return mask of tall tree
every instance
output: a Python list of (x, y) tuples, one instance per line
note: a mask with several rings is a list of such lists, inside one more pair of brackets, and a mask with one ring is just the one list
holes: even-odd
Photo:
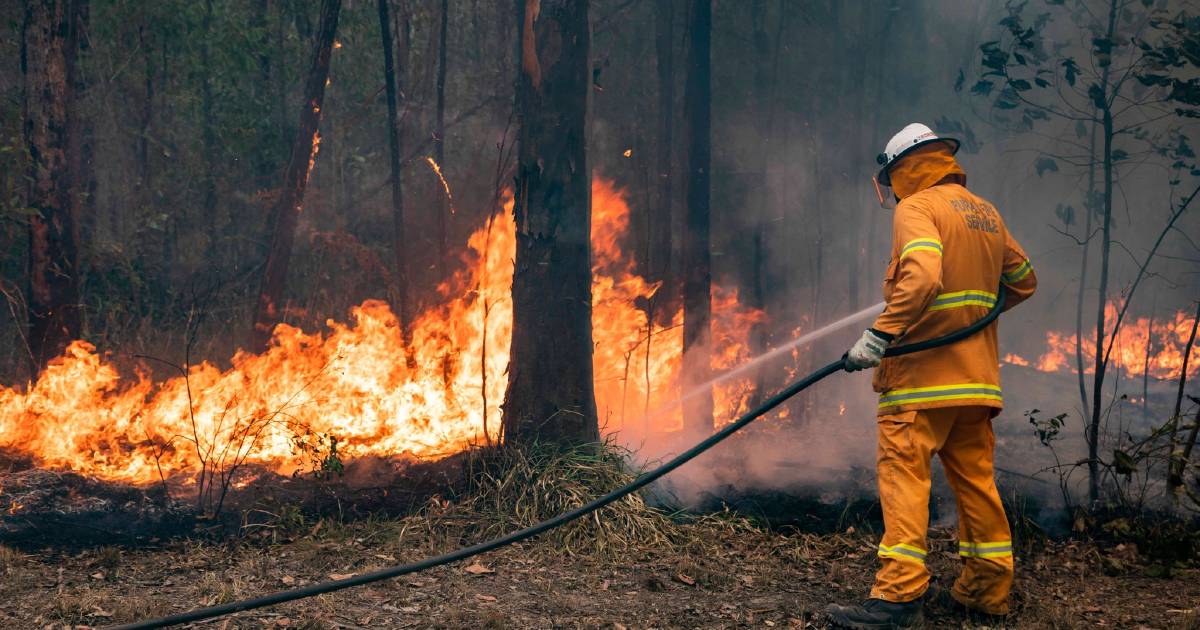
[(378, 11), (383, 53), (388, 118), (389, 152), (392, 209), (395, 299), (398, 303), (398, 316), (402, 332), (406, 341), (410, 339), (408, 334), (412, 311), (409, 286), (409, 274), (405, 230), (401, 161), (401, 123), (397, 102), (398, 94), (397, 77), (394, 64), (393, 42), (389, 12), (389, 0), (378, 0)]
[[(781, 38), (787, 15), (781, 3), (779, 16), (776, 21), (775, 44), (772, 52), (771, 39), (766, 29), (769, 20), (766, 0), (754, 0), (751, 6), (751, 17), (754, 54), (753, 88), (757, 139), (759, 146), (754, 166), (755, 178), (751, 184), (753, 192), (751, 213), (753, 219), (751, 305), (765, 312), (766, 304), (767, 225), (771, 214), (771, 180), (769, 170), (775, 159), (772, 142), (776, 112), (775, 90), (778, 77)], [(759, 322), (752, 325), (750, 337), (751, 350), (757, 355), (767, 350), (768, 340), (766, 322)], [(767, 367), (762, 367), (754, 374), (755, 388), (752, 400), (756, 402), (765, 397), (767, 389)]]
[(79, 304), (79, 238), (75, 178), (71, 170), (72, 141), (69, 136), (73, 125), (75, 54), (74, 27), (75, 10), (70, 0), (26, 0), (24, 16), (21, 59), (25, 85), (24, 137), (29, 157), (27, 180), (27, 206), (36, 212), (29, 220), (28, 296), (30, 367), (34, 376), (74, 338), (80, 336), (82, 320)]
[[(667, 281), (671, 268), (673, 197), (673, 161), (675, 106), (674, 45), (674, 0), (657, 0), (655, 7), (655, 44), (658, 85), (658, 114), (656, 168), (657, 182), (656, 207), (653, 218), (648, 222), (649, 231), (648, 240), (650, 244), (647, 266), (651, 280)], [(659, 291), (660, 296), (677, 295), (675, 287), (662, 286)]]
[[(693, 0), (690, 8), (689, 41), (685, 95), (685, 117), (688, 142), (687, 204), (683, 253), (684, 263), (683, 388), (687, 392), (709, 381), (711, 369), (711, 261), (710, 236), (711, 123), (711, 40), (712, 0)], [(711, 431), (713, 424), (713, 402), (711, 385), (690, 398), (684, 410), (684, 428), (689, 432), (706, 433)]]
[(326, 85), (341, 6), (340, 0), (322, 0), (318, 30), (304, 91), (304, 104), (300, 113), (298, 127), (281, 189), (268, 219), (268, 227), (272, 235), (247, 347), (251, 351), (261, 351), (266, 348), (275, 325), (282, 314), (282, 301), (299, 214), (302, 209), (308, 178), (316, 158), (319, 140), (319, 128)]
[(591, 246), (590, 242), (591, 184), (586, 138), (591, 92), (590, 30), (587, 0), (518, 0), (519, 56), (516, 96), (518, 158), (515, 183), (516, 258), (512, 284), (513, 322), (509, 375), (503, 418), (504, 439), (514, 443), (543, 442), (572, 443), (596, 441), (599, 436), (593, 382), (591, 308)]
[[(448, 0), (442, 0), (440, 10), (440, 19), (438, 61), (436, 81), (435, 141), (435, 159), (440, 169), (444, 168), (445, 152), (445, 93), (447, 73), (448, 23), (449, 9)], [(444, 278), (447, 255), (447, 228), (449, 201), (446, 197), (439, 195), (439, 201), (437, 205), (437, 236), (438, 240), (437, 263), (440, 278)]]
[(209, 222), (210, 235), (214, 243), (216, 239), (217, 218), (214, 216), (217, 203), (216, 186), (218, 162), (218, 152), (213, 90), (213, 68), (211, 50), (211, 43), (214, 36), (213, 22), (214, 16), (213, 0), (205, 0), (202, 24), (203, 37), (200, 49), (200, 59), (203, 75), (201, 82), (201, 105), (203, 110), (202, 133), (205, 158), (205, 172), (202, 187), (204, 215)]

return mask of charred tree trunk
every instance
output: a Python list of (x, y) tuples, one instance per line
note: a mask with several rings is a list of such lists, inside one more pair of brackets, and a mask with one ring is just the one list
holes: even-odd
[[(448, 0), (442, 0), (440, 11), (440, 19), (438, 61), (436, 80), (435, 131), (435, 160), (440, 168), (444, 169), (445, 151), (445, 92), (447, 72)], [(439, 281), (445, 277), (445, 267), (448, 254), (447, 227), (449, 207), (449, 200), (444, 196), (439, 195), (439, 202), (437, 206), (437, 237), (438, 241), (437, 260), (437, 268)]]
[(72, 3), (64, 0), (28, 0), (25, 6), (22, 41), (22, 67), (25, 85), (24, 138), (29, 156), (28, 173), (28, 206), (39, 213), (30, 219), (29, 231), (28, 288), (29, 334), (31, 373), (36, 377), (49, 359), (57, 356), (70, 341), (80, 335), (78, 228), (73, 174), (70, 169), (71, 131), (73, 111), (72, 76), (75, 51), (68, 33), (73, 14)]
[(586, 133), (591, 91), (590, 34), (588, 0), (517, 0), (520, 29), (519, 67), (516, 85), (518, 160), (515, 185), (516, 258), (512, 285), (513, 323), (509, 376), (503, 418), (504, 439), (512, 443), (546, 442), (575, 443), (596, 441), (599, 437), (592, 364), (590, 215), (591, 211), (590, 171), (587, 158)]
[(395, 299), (398, 303), (398, 318), (407, 349), (410, 340), (409, 329), (411, 322), (411, 307), (402, 186), (401, 151), (401, 128), (398, 107), (398, 88), (394, 63), (393, 42), (389, 12), (389, 0), (378, 0), (378, 10), (383, 53), (388, 117), (389, 155), (393, 225), (394, 279)]
[(691, 6), (687, 79), (685, 91), (685, 114), (689, 147), (688, 153), (687, 206), (684, 239), (684, 278), (683, 383), (684, 391), (694, 395), (684, 409), (684, 429), (692, 433), (710, 433), (713, 426), (713, 402), (711, 386), (706, 386), (702, 392), (691, 392), (710, 380), (711, 293), (710, 209), (711, 121), (710, 97), (711, 93), (711, 0), (693, 0)]
[(649, 222), (647, 269), (651, 280), (664, 282), (656, 295), (655, 303), (673, 303), (679, 293), (671, 276), (673, 196), (673, 161), (675, 108), (674, 47), (674, 2), (670, 0), (657, 0), (655, 8), (655, 43), (658, 84), (658, 128), (656, 164), (657, 182), (656, 209), (653, 217)]
[(249, 351), (258, 352), (266, 348), (275, 325), (282, 314), (282, 298), (288, 272), (292, 247), (309, 175), (316, 158), (319, 140), (319, 127), (326, 84), (341, 5), (340, 0), (322, 0), (320, 22), (304, 92), (305, 98), (299, 119), (299, 124), (279, 196), (271, 211), (268, 226), (272, 234), (271, 241), (247, 346)]

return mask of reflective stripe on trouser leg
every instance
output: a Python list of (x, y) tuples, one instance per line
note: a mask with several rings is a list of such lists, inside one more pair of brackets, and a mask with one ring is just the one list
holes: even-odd
[(991, 425), (992, 409), (981, 407), (963, 407), (940, 453), (948, 481), (956, 495), (959, 517), (959, 553), (964, 562), (963, 569), (951, 592), (954, 598), (966, 606), (992, 614), (1008, 613), (1008, 596), (1013, 582), (1013, 547), (1008, 524), (994, 479), (993, 466), (994, 437)]
[(896, 602), (910, 601), (922, 595), (928, 586), (929, 576), (925, 563), (930, 483), (930, 458), (948, 433), (949, 424), (939, 419), (947, 415), (941, 408), (880, 416), (878, 426), (877, 477), (886, 530), (877, 550), (881, 565), (870, 596)]

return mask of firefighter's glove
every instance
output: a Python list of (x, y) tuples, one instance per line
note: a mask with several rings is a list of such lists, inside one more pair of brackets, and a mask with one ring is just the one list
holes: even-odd
[(845, 360), (845, 369), (851, 372), (858, 371), (863, 369), (877, 367), (880, 363), (886, 350), (892, 342), (893, 336), (871, 329), (866, 329), (862, 336), (847, 353)]

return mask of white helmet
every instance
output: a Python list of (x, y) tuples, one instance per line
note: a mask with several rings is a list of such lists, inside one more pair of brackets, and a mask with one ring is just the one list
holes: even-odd
[(917, 147), (933, 142), (942, 142), (949, 146), (952, 154), (957, 153), (960, 143), (957, 139), (946, 137), (940, 137), (927, 126), (920, 123), (910, 123), (897, 133), (887, 142), (885, 151), (877, 156), (877, 161), (882, 167), (876, 177), (878, 184), (885, 186), (890, 186), (889, 168), (900, 158)]

